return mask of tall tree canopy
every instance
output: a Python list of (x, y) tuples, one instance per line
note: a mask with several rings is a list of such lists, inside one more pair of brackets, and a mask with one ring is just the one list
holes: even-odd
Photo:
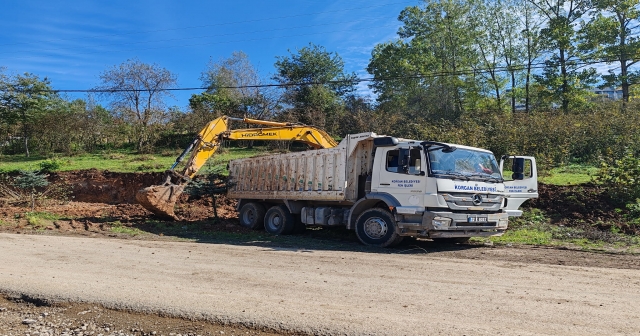
[(102, 83), (98, 88), (107, 91), (106, 95), (111, 99), (111, 107), (119, 116), (133, 125), (133, 135), (136, 139), (138, 151), (146, 151), (154, 138), (153, 125), (162, 122), (165, 117), (165, 99), (172, 94), (165, 89), (173, 87), (177, 84), (177, 77), (168, 70), (156, 64), (147, 64), (135, 59), (130, 59), (103, 72), (100, 76)]
[(206, 91), (200, 94), (194, 94), (190, 99), (190, 106), (194, 112), (207, 115), (211, 118), (221, 115), (230, 115), (240, 117), (246, 117), (262, 119), (270, 119), (276, 114), (279, 108), (279, 99), (274, 89), (265, 87), (257, 87), (263, 83), (256, 68), (252, 65), (247, 55), (240, 51), (236, 51), (228, 58), (215, 62), (210, 61), (201, 77), (203, 85), (207, 87)]
[(640, 73), (631, 69), (640, 59), (640, 15), (640, 0), (593, 0), (596, 12), (584, 26), (582, 33), (583, 42), (581, 48), (588, 56), (588, 60), (598, 61), (604, 60), (611, 64), (618, 64), (618, 69), (610, 70), (609, 74), (603, 76), (604, 85), (614, 87), (621, 87), (623, 94), (623, 101), (628, 103), (630, 96), (630, 87), (640, 81)]
[(311, 44), (298, 50), (294, 53), (290, 51), (290, 56), (278, 56), (275, 64), (276, 72), (273, 79), (282, 84), (298, 84), (284, 87), (283, 102), (291, 107), (288, 117), (297, 121), (326, 128), (330, 133), (338, 130), (340, 117), (343, 112), (343, 104), (342, 99), (355, 90), (355, 81), (357, 77), (354, 73), (350, 74), (344, 72), (344, 61), (336, 52), (329, 52), (322, 46)]
[(536, 76), (537, 81), (546, 89), (540, 92), (552, 103), (559, 100), (563, 112), (568, 113), (571, 104), (578, 105), (584, 102), (585, 94), (590, 84), (595, 84), (596, 72), (594, 68), (584, 66), (581, 61), (581, 54), (578, 48), (579, 23), (592, 8), (591, 0), (529, 0), (538, 10), (541, 15), (547, 20), (545, 28), (541, 29), (541, 37), (544, 46), (550, 57), (546, 60), (544, 69), (542, 74)]
[(0, 119), (6, 126), (19, 126), (20, 133), (13, 136), (21, 136), (24, 147), (25, 155), (29, 157), (29, 140), (32, 134), (37, 118), (44, 113), (51, 103), (57, 96), (52, 90), (50, 82), (47, 78), (41, 79), (36, 75), (28, 73), (21, 75), (10, 76), (2, 75), (0, 78)]

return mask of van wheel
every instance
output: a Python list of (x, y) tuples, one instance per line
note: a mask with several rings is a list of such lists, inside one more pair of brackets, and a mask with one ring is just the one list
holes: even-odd
[(263, 227), (265, 212), (264, 206), (258, 203), (253, 202), (249, 202), (242, 206), (239, 212), (239, 217), (240, 225), (247, 228), (255, 230), (261, 229)]
[(365, 211), (359, 216), (356, 222), (356, 235), (363, 244), (371, 246), (384, 247), (390, 247), (399, 244), (403, 238), (397, 232), (395, 220), (390, 212), (379, 208), (373, 208)]
[(270, 208), (266, 213), (264, 217), (264, 227), (266, 231), (272, 234), (277, 235), (286, 235), (291, 234), (295, 226), (295, 220), (293, 216), (285, 206), (279, 205)]

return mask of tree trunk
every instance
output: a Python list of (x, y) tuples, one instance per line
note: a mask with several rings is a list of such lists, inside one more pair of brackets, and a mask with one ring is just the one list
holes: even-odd
[(630, 85), (629, 81), (627, 77), (628, 73), (628, 66), (626, 60), (621, 61), (621, 78), (622, 76), (621, 86), (623, 93), (622, 102), (623, 100), (623, 107), (627, 107), (626, 106), (629, 101), (630, 97)]
[(562, 107), (563, 113), (568, 114), (569, 108), (569, 92), (570, 88), (569, 87), (567, 70), (566, 65), (567, 67), (565, 56), (565, 50), (560, 48), (560, 62), (562, 82), (561, 90), (562, 100)]
[(28, 136), (29, 132), (28, 128), (26, 112), (24, 111), (22, 112), (23, 134), (23, 142), (24, 144), (26, 157), (30, 156), (28, 145)]
[(24, 142), (26, 157), (30, 157), (30, 155), (28, 145), (28, 138), (25, 134), (24, 138)]
[(515, 94), (516, 84), (515, 72), (513, 71), (511, 71), (511, 107), (512, 113), (515, 113), (516, 111), (516, 98)]

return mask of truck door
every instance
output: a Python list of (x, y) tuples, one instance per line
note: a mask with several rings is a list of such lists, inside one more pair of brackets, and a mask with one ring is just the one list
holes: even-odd
[(520, 216), (522, 213), (519, 208), (526, 200), (538, 197), (537, 168), (535, 158), (526, 156), (503, 156), (500, 163), (500, 169), (504, 179), (505, 191), (507, 202), (506, 210), (510, 216)]
[(419, 208), (424, 212), (423, 199), (426, 190), (425, 161), (423, 151), (420, 146), (410, 146), (402, 148), (377, 148), (375, 169), (372, 181), (372, 192), (388, 193), (395, 197), (403, 206), (407, 206)]

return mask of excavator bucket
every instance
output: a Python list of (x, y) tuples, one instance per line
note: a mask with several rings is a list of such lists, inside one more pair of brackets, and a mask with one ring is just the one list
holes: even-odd
[(175, 220), (177, 218), (174, 212), (174, 206), (178, 199), (184, 188), (184, 185), (166, 184), (162, 185), (158, 185), (147, 187), (138, 191), (136, 195), (136, 199), (144, 208), (161, 217), (170, 218)]

